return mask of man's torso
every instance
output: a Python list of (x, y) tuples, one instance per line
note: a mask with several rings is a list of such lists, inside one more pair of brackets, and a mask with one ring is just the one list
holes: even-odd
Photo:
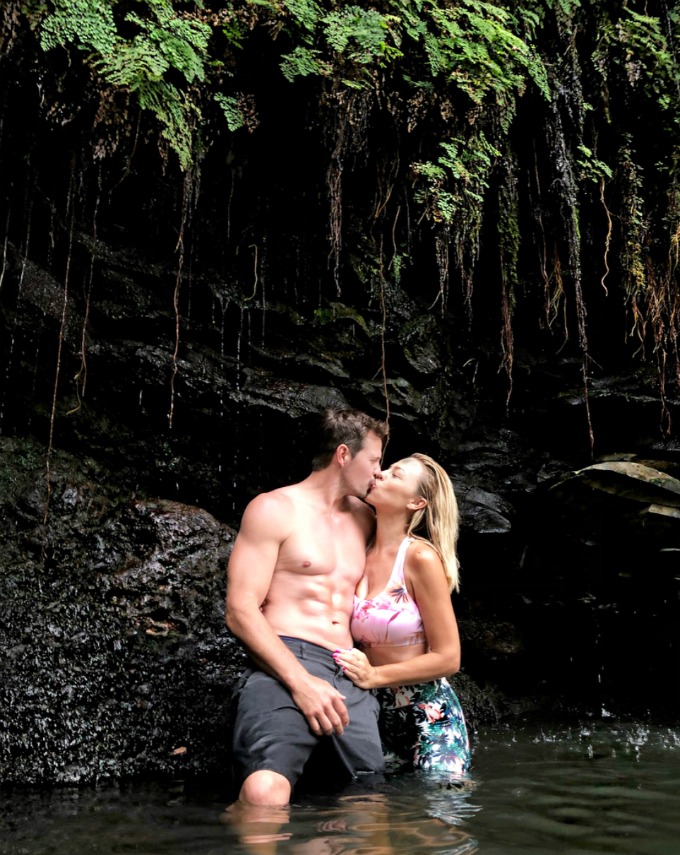
[(292, 516), (290, 533), (281, 545), (270, 588), (261, 610), (276, 633), (303, 639), (330, 649), (352, 646), (349, 625), (355, 587), (364, 569), (367, 531), (366, 521), (362, 522), (362, 509), (355, 499), (348, 499), (345, 510), (329, 513), (318, 505), (299, 485), (280, 489), (289, 497)]

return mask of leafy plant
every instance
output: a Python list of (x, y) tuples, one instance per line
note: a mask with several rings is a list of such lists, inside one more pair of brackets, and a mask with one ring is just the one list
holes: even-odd
[(177, 153), (183, 167), (187, 169), (192, 159), (192, 129), (200, 114), (199, 106), (188, 94), (168, 79), (171, 72), (180, 74), (188, 84), (204, 80), (211, 26), (196, 19), (180, 15), (169, 0), (137, 0), (138, 11), (129, 11), (118, 21), (116, 17), (118, 2), (110, 0), (51, 0), (39, 20), (40, 44), (45, 51), (68, 47), (72, 44), (86, 52), (86, 62), (108, 84), (135, 94), (142, 109), (151, 111), (161, 123), (162, 134)]
[(595, 157), (593, 151), (582, 143), (576, 146), (580, 156), (577, 160), (581, 176), (586, 179), (591, 181), (598, 182), (602, 179), (611, 179), (613, 175), (612, 169), (605, 163)]
[(484, 190), (488, 187), (488, 179), (494, 160), (500, 153), (486, 138), (482, 132), (466, 141), (458, 137), (439, 144), (443, 152), (435, 161), (418, 162), (413, 165), (413, 173), (425, 181), (416, 192), (416, 200), (430, 207), (430, 214), (435, 221), (451, 223), (457, 217), (469, 221), (477, 218), (476, 210), (482, 206)]
[[(445, 75), (448, 80), (467, 94), (475, 104), (480, 104), (490, 91), (504, 103), (512, 91), (523, 92), (530, 79), (546, 97), (550, 96), (544, 64), (535, 49), (512, 30), (519, 29), (519, 20), (507, 10), (497, 5), (476, 0), (464, 0), (460, 4), (450, 7), (433, 2), (427, 4), (432, 27), (424, 36), (424, 43), (431, 71), (434, 76)], [(525, 21), (536, 21), (526, 12)]]

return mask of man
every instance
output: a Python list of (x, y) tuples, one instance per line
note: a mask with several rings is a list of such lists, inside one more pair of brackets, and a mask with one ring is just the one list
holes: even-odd
[(333, 650), (353, 646), (349, 626), (355, 586), (364, 569), (366, 544), (375, 524), (372, 510), (362, 501), (379, 475), (387, 425), (355, 410), (327, 410), (323, 417), (321, 443), (309, 476), (301, 482), (258, 495), (247, 505), (229, 562), (225, 621), (231, 632), (242, 641), (256, 666), (239, 691), (234, 736), (234, 762), (242, 780), (239, 801), (253, 805), (286, 805), (307, 759), (321, 742), (330, 743), (351, 777), (383, 771), (383, 759), (377, 727), (378, 708), (373, 695), (352, 685), (333, 661)]

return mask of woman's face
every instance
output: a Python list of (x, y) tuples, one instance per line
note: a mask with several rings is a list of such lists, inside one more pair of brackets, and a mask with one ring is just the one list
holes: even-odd
[(392, 507), (398, 510), (406, 509), (407, 505), (421, 496), (420, 485), (424, 472), (424, 468), (418, 460), (411, 458), (404, 458), (381, 472), (366, 498), (367, 502), (375, 507), (385, 508)]

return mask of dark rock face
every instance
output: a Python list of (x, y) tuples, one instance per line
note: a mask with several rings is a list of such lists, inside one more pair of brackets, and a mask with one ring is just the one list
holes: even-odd
[(75, 782), (106, 777), (197, 770), (227, 770), (230, 685), (242, 666), (243, 655), (224, 625), (225, 567), (234, 532), (203, 510), (175, 502), (133, 499), (118, 492), (111, 474), (88, 459), (76, 461), (67, 455), (56, 455), (51, 468), (48, 517), (45, 525), (44, 470), (38, 450), (24, 443), (3, 440), (2, 540), (4, 544), (2, 584), (2, 626), (0, 766), (4, 782)]

